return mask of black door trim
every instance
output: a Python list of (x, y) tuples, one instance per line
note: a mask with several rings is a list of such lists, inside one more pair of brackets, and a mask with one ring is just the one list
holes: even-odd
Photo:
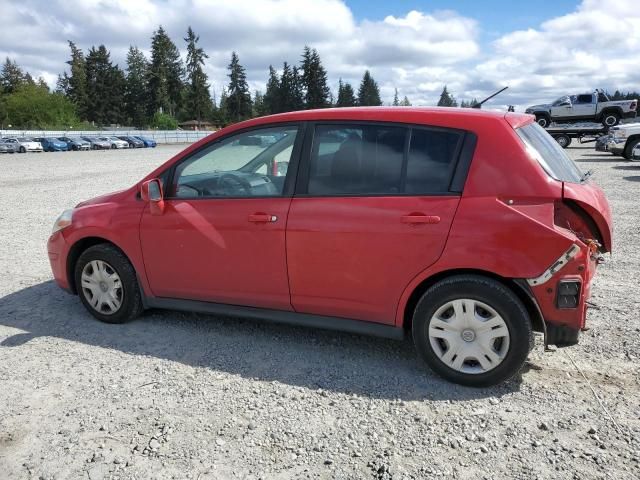
[(200, 301), (152, 297), (146, 297), (144, 303), (146, 307), (219, 315), (252, 319), (284, 324), (345, 332), (401, 340), (405, 337), (403, 328), (373, 322), (326, 316), (244, 306), (231, 305)]

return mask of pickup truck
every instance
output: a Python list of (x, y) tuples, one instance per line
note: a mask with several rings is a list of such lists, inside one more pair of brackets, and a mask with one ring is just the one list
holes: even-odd
[(631, 100), (611, 101), (603, 91), (597, 90), (592, 93), (562, 96), (551, 104), (545, 104), (530, 106), (524, 112), (535, 115), (537, 122), (544, 128), (548, 127), (552, 122), (559, 123), (570, 123), (588, 121), (595, 121), (601, 123), (606, 127), (611, 127), (618, 124), (622, 118), (636, 118), (638, 99)]
[(627, 160), (631, 160), (633, 156), (633, 151), (636, 146), (640, 145), (640, 123), (630, 123), (616, 126), (609, 130), (611, 137), (607, 146), (607, 151), (611, 152), (613, 155), (622, 156)]

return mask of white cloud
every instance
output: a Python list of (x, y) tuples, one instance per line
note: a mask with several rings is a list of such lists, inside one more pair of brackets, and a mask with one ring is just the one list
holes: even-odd
[(505, 84), (511, 88), (492, 103), (499, 108), (508, 103), (521, 106), (555, 98), (561, 94), (600, 87), (608, 88), (639, 89), (640, 75), (636, 60), (640, 45), (640, 13), (634, 0), (584, 0), (575, 11), (524, 30), (506, 33), (490, 44), (482, 46), (483, 28), (475, 20), (451, 11), (424, 12), (412, 11), (403, 16), (388, 16), (381, 21), (357, 20), (343, 0), (246, 0), (235, 2), (216, 0), (25, 0), (18, 2), (0, 0), (3, 26), (0, 30), (0, 57), (10, 56), (35, 76), (42, 75), (50, 84), (63, 69), (70, 53), (66, 41), (71, 39), (86, 51), (92, 45), (106, 44), (116, 62), (123, 66), (127, 48), (132, 44), (148, 50), (151, 33), (162, 23), (181, 50), (187, 26), (193, 27), (210, 57), (206, 66), (212, 85), (218, 94), (227, 81), (226, 70), (231, 51), (236, 50), (247, 71), (251, 87), (263, 89), (269, 63), (280, 69), (283, 61), (297, 63), (305, 43), (319, 50), (334, 90), (340, 77), (357, 85), (365, 69), (369, 68), (380, 85), (384, 99), (390, 101), (396, 87), (416, 104), (434, 104), (444, 84), (460, 99), (482, 98)]

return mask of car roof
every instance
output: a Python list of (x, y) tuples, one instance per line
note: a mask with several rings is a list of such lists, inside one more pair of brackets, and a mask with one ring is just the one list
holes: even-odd
[(224, 130), (228, 131), (265, 124), (274, 123), (304, 121), (332, 121), (336, 120), (353, 121), (373, 121), (428, 125), (464, 129), (474, 129), (472, 125), (489, 120), (505, 120), (514, 128), (530, 123), (535, 119), (532, 115), (500, 112), (469, 108), (435, 107), (350, 107), (348, 108), (333, 108), (297, 111), (277, 114), (245, 121), (231, 126)]

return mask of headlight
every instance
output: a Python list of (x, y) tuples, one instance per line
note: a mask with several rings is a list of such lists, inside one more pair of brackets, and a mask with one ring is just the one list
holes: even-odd
[(72, 223), (73, 209), (68, 209), (63, 211), (61, 215), (57, 218), (55, 222), (52, 230), (52, 234), (65, 228), (71, 225)]

